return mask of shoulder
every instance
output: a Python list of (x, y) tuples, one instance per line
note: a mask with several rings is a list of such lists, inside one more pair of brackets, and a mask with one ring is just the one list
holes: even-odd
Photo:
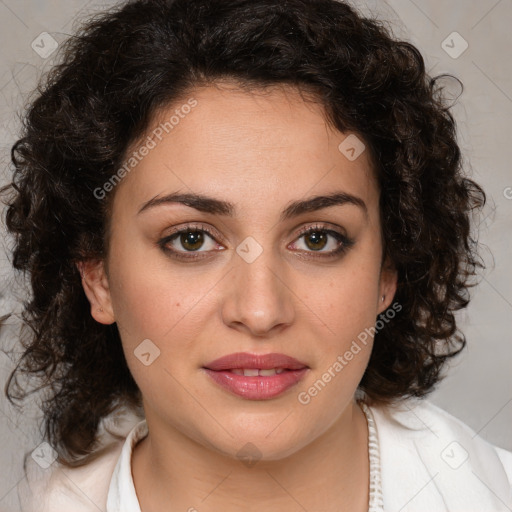
[(512, 453), (493, 445), (482, 438), (466, 424), (427, 400), (407, 400), (391, 406), (372, 406), (381, 451), (382, 483), (386, 509), (390, 512), (394, 510), (419, 512), (423, 510), (442, 510), (466, 512), (479, 510), (494, 511), (509, 510), (512, 505)]
[(126, 437), (140, 419), (139, 417), (131, 416), (119, 422), (119, 418), (107, 420), (111, 427), (115, 422), (115, 428), (106, 429), (102, 425), (100, 436), (100, 446), (94, 453), (94, 457), (86, 465), (71, 468), (55, 462), (48, 467), (42, 467), (30, 455), (26, 458), (25, 471), (25, 477), (18, 485), (18, 494), (22, 512), (85, 512), (102, 510), (106, 509), (107, 498), (109, 487), (115, 467), (122, 451)]
[(80, 512), (104, 510), (110, 480), (116, 463), (122, 448), (122, 441), (118, 441), (104, 448), (93, 461), (83, 466), (70, 468), (54, 463), (49, 468), (41, 468), (30, 456), (27, 460), (25, 479), (18, 485), (18, 493), (23, 512)]

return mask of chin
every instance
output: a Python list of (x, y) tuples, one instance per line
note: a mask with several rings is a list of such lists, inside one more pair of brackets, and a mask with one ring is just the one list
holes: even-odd
[(226, 430), (234, 436), (223, 436), (224, 442), (216, 443), (216, 449), (225, 455), (236, 458), (242, 461), (275, 461), (284, 459), (297, 451), (303, 446), (308, 444), (308, 440), (311, 436), (293, 432), (294, 427), (282, 419), (287, 416), (281, 414), (279, 420), (272, 423), (270, 428), (267, 422), (263, 422), (259, 425), (252, 419), (252, 425), (247, 428), (239, 425), (226, 426)]

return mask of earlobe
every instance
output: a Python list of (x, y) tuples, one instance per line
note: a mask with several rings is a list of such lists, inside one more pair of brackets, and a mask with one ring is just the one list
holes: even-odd
[(91, 306), (91, 316), (98, 322), (104, 324), (111, 324), (115, 322), (115, 319), (112, 307), (110, 291), (108, 280), (102, 260), (89, 260), (76, 263), (81, 276), (82, 286)]
[(398, 273), (394, 266), (387, 259), (382, 267), (380, 280), (379, 295), (378, 312), (379, 314), (386, 310), (391, 304), (397, 289)]

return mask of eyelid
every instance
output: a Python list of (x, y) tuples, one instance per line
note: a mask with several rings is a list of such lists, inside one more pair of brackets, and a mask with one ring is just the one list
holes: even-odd
[(320, 231), (327, 231), (325, 232), (333, 231), (347, 238), (348, 238), (346, 231), (342, 228), (333, 224), (326, 222), (321, 221), (311, 225), (307, 225), (300, 229), (296, 235), (296, 237), (300, 237), (306, 233), (317, 230)]
[(190, 231), (204, 231), (212, 238), (219, 243), (219, 239), (223, 240), (222, 236), (216, 232), (214, 232), (210, 227), (201, 223), (197, 224), (193, 223), (188, 223), (183, 226), (179, 226), (175, 228), (167, 235), (163, 238), (167, 239), (177, 234)]

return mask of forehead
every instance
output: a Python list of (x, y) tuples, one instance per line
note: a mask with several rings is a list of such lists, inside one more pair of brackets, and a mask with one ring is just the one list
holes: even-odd
[(353, 161), (343, 146), (345, 139), (359, 142), (358, 151), (364, 146), (362, 140), (354, 135), (337, 131), (327, 124), (323, 107), (316, 102), (303, 98), (297, 90), (286, 86), (246, 91), (228, 83), (195, 89), (178, 101), (158, 112), (144, 135), (130, 149), (126, 158), (146, 145), (152, 147), (123, 179), (116, 192), (121, 202), (129, 202), (134, 208), (155, 195), (177, 191), (202, 193), (221, 198), (229, 198), (229, 202), (240, 202), (248, 210), (264, 207), (270, 211), (273, 206), (303, 197), (340, 189), (361, 197), (370, 204), (377, 199), (377, 189), (369, 153), (366, 149)]

